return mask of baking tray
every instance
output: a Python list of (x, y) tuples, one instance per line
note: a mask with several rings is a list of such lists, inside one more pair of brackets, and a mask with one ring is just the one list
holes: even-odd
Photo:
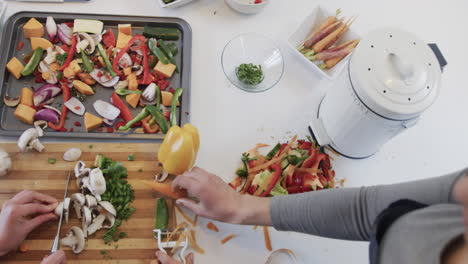
[[(46, 16), (52, 16), (58, 24), (64, 22), (69, 22), (76, 18), (87, 19), (97, 19), (104, 22), (105, 28), (111, 28), (117, 33), (117, 24), (132, 24), (133, 34), (141, 34), (144, 26), (175, 28), (180, 30), (180, 38), (175, 42), (179, 50), (176, 59), (180, 72), (172, 75), (170, 87), (184, 89), (177, 115), (179, 126), (189, 122), (191, 82), (191, 56), (192, 34), (190, 25), (185, 21), (179, 18), (161, 17), (149, 17), (91, 14), (67, 13), (23, 12), (19, 12), (10, 17), (5, 25), (0, 46), (1, 53), (0, 68), (5, 69), (4, 74), (0, 73), (0, 93), (1, 97), (0, 104), (0, 135), (9, 136), (18, 136), (26, 129), (33, 126), (21, 122), (14, 117), (14, 109), (3, 104), (3, 97), (5, 93), (13, 97), (18, 95), (23, 87), (39, 88), (42, 84), (34, 82), (34, 76), (23, 77), (18, 80), (6, 70), (6, 63), (14, 56), (22, 60), (23, 56), (31, 52), (30, 41), (23, 37), (23, 26), (32, 16), (45, 25)], [(65, 125), (67, 129), (73, 128), (74, 132), (57, 132), (49, 128), (45, 130), (44, 137), (92, 138), (110, 138), (163, 139), (164, 133), (148, 134), (134, 133), (133, 129), (126, 132), (118, 132), (108, 133), (106, 128), (101, 131), (86, 132), (83, 122), (83, 117), (69, 112)], [(83, 103), (87, 111), (99, 117), (92, 105), (95, 100), (100, 99), (109, 102), (113, 88), (105, 88), (96, 83), (93, 87), (97, 93), (85, 99)], [(54, 100), (53, 106), (61, 110), (62, 94)], [(20, 51), (16, 50), (19, 41), (24, 41), (24, 48)], [(140, 107), (136, 109), (129, 107), (134, 116), (141, 111)], [(82, 123), (81, 127), (73, 125), (75, 121)]]

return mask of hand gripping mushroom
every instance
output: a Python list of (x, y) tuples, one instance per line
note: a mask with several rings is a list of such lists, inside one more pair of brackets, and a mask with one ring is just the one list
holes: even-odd
[(66, 223), (68, 223), (69, 214), (70, 198), (66, 197), (64, 201), (60, 202), (56, 208), (55, 209), (54, 213), (58, 216), (59, 216), (63, 213), (62, 212), (64, 213)]
[(81, 219), (82, 215), (81, 214), (81, 210), (82, 208), (85, 204), (86, 200), (84, 195), (80, 193), (74, 193), (71, 197), (71, 201), (75, 210), (76, 214), (78, 219)]
[(25, 152), (31, 149), (35, 149), (36, 151), (41, 152), (44, 148), (44, 147), (40, 142), (38, 138), (42, 136), (43, 135), (43, 131), (40, 127), (36, 127), (34, 128), (30, 128), (24, 131), (23, 133), (18, 140), (18, 146), (21, 151), (21, 152)]
[(5, 176), (8, 172), (8, 171), (11, 167), (12, 163), (10, 158), (7, 152), (2, 149), (0, 149), (0, 177), (3, 176)]
[(101, 195), (105, 192), (106, 188), (106, 182), (102, 172), (99, 168), (94, 168), (96, 169), (91, 170), (89, 178), (90, 180), (90, 190), (91, 192), (96, 198), (99, 202), (101, 199)]
[(73, 253), (78, 254), (84, 250), (85, 246), (85, 236), (83, 232), (79, 227), (75, 226), (73, 226), (68, 233), (66, 237), (61, 240), (61, 244), (64, 246), (67, 246), (72, 248)]

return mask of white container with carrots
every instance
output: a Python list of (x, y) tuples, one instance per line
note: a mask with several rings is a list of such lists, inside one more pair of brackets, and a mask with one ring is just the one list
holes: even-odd
[(391, 138), (417, 123), (422, 113), (436, 100), (440, 90), (441, 68), (445, 62), (440, 53), (436, 55), (427, 44), (411, 33), (396, 28), (382, 28), (373, 31), (363, 38), (350, 57), (349, 63), (339, 75), (321, 102), (318, 113), (318, 117), (310, 123), (311, 132), (320, 145), (327, 145), (345, 156), (352, 158), (363, 158), (373, 155)]

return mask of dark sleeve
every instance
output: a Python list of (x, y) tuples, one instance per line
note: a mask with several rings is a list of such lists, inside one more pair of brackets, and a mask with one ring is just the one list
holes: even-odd
[(392, 203), (401, 199), (409, 199), (429, 205), (443, 203), (455, 203), (452, 194), (453, 185), (459, 177), (466, 172), (462, 170), (445, 176), (411, 182), (379, 186), (355, 188), (331, 189), (292, 195), (273, 197), (270, 209), (273, 225), (278, 230), (302, 232), (314, 235), (332, 238), (352, 240), (369, 240), (371, 228), (377, 216)]

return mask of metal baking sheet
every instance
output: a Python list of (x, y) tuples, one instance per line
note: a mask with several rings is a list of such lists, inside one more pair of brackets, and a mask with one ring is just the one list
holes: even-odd
[[(191, 82), (191, 53), (192, 35), (191, 28), (187, 22), (179, 18), (126, 16), (94, 14), (60, 13), (30, 12), (19, 12), (9, 18), (4, 28), (3, 35), (0, 46), (1, 54), (1, 59), (0, 63), (1, 69), (5, 69), (3, 74), (0, 73), (0, 93), (2, 100), (0, 100), (0, 135), (11, 136), (18, 136), (26, 129), (33, 126), (21, 122), (14, 117), (14, 109), (3, 104), (3, 97), (5, 93), (12, 97), (19, 95), (20, 91), (23, 87), (39, 88), (42, 84), (34, 82), (34, 76), (23, 77), (18, 80), (6, 70), (6, 64), (14, 55), (21, 60), (26, 55), (31, 52), (30, 40), (24, 38), (23, 31), (23, 26), (32, 16), (45, 25), (46, 17), (52, 15), (58, 24), (64, 22), (71, 22), (75, 18), (103, 20), (105, 28), (112, 28), (117, 36), (117, 24), (132, 24), (133, 34), (141, 34), (144, 26), (175, 28), (180, 29), (180, 37), (179, 41), (174, 41), (179, 49), (176, 59), (180, 72), (172, 75), (170, 87), (184, 89), (177, 115), (179, 126), (189, 122)], [(125, 138), (148, 139), (163, 139), (164, 133), (148, 134), (134, 133), (133, 129), (126, 132), (118, 132), (108, 133), (105, 128), (101, 131), (94, 131), (87, 133), (83, 123), (83, 117), (69, 112), (65, 125), (67, 129), (73, 128), (73, 132), (57, 132), (49, 128), (45, 130), (45, 137), (92, 138)], [(93, 86), (96, 91), (95, 95), (87, 97), (83, 102), (88, 112), (98, 116), (92, 105), (95, 100), (99, 99), (109, 101), (114, 88), (105, 88), (97, 84)], [(60, 109), (63, 102), (61, 94), (54, 101), (52, 105)], [(24, 41), (24, 48), (20, 51), (16, 50), (19, 41)], [(130, 108), (134, 116), (141, 111), (141, 107), (134, 109)], [(81, 127), (75, 125), (75, 120), (83, 124)]]

